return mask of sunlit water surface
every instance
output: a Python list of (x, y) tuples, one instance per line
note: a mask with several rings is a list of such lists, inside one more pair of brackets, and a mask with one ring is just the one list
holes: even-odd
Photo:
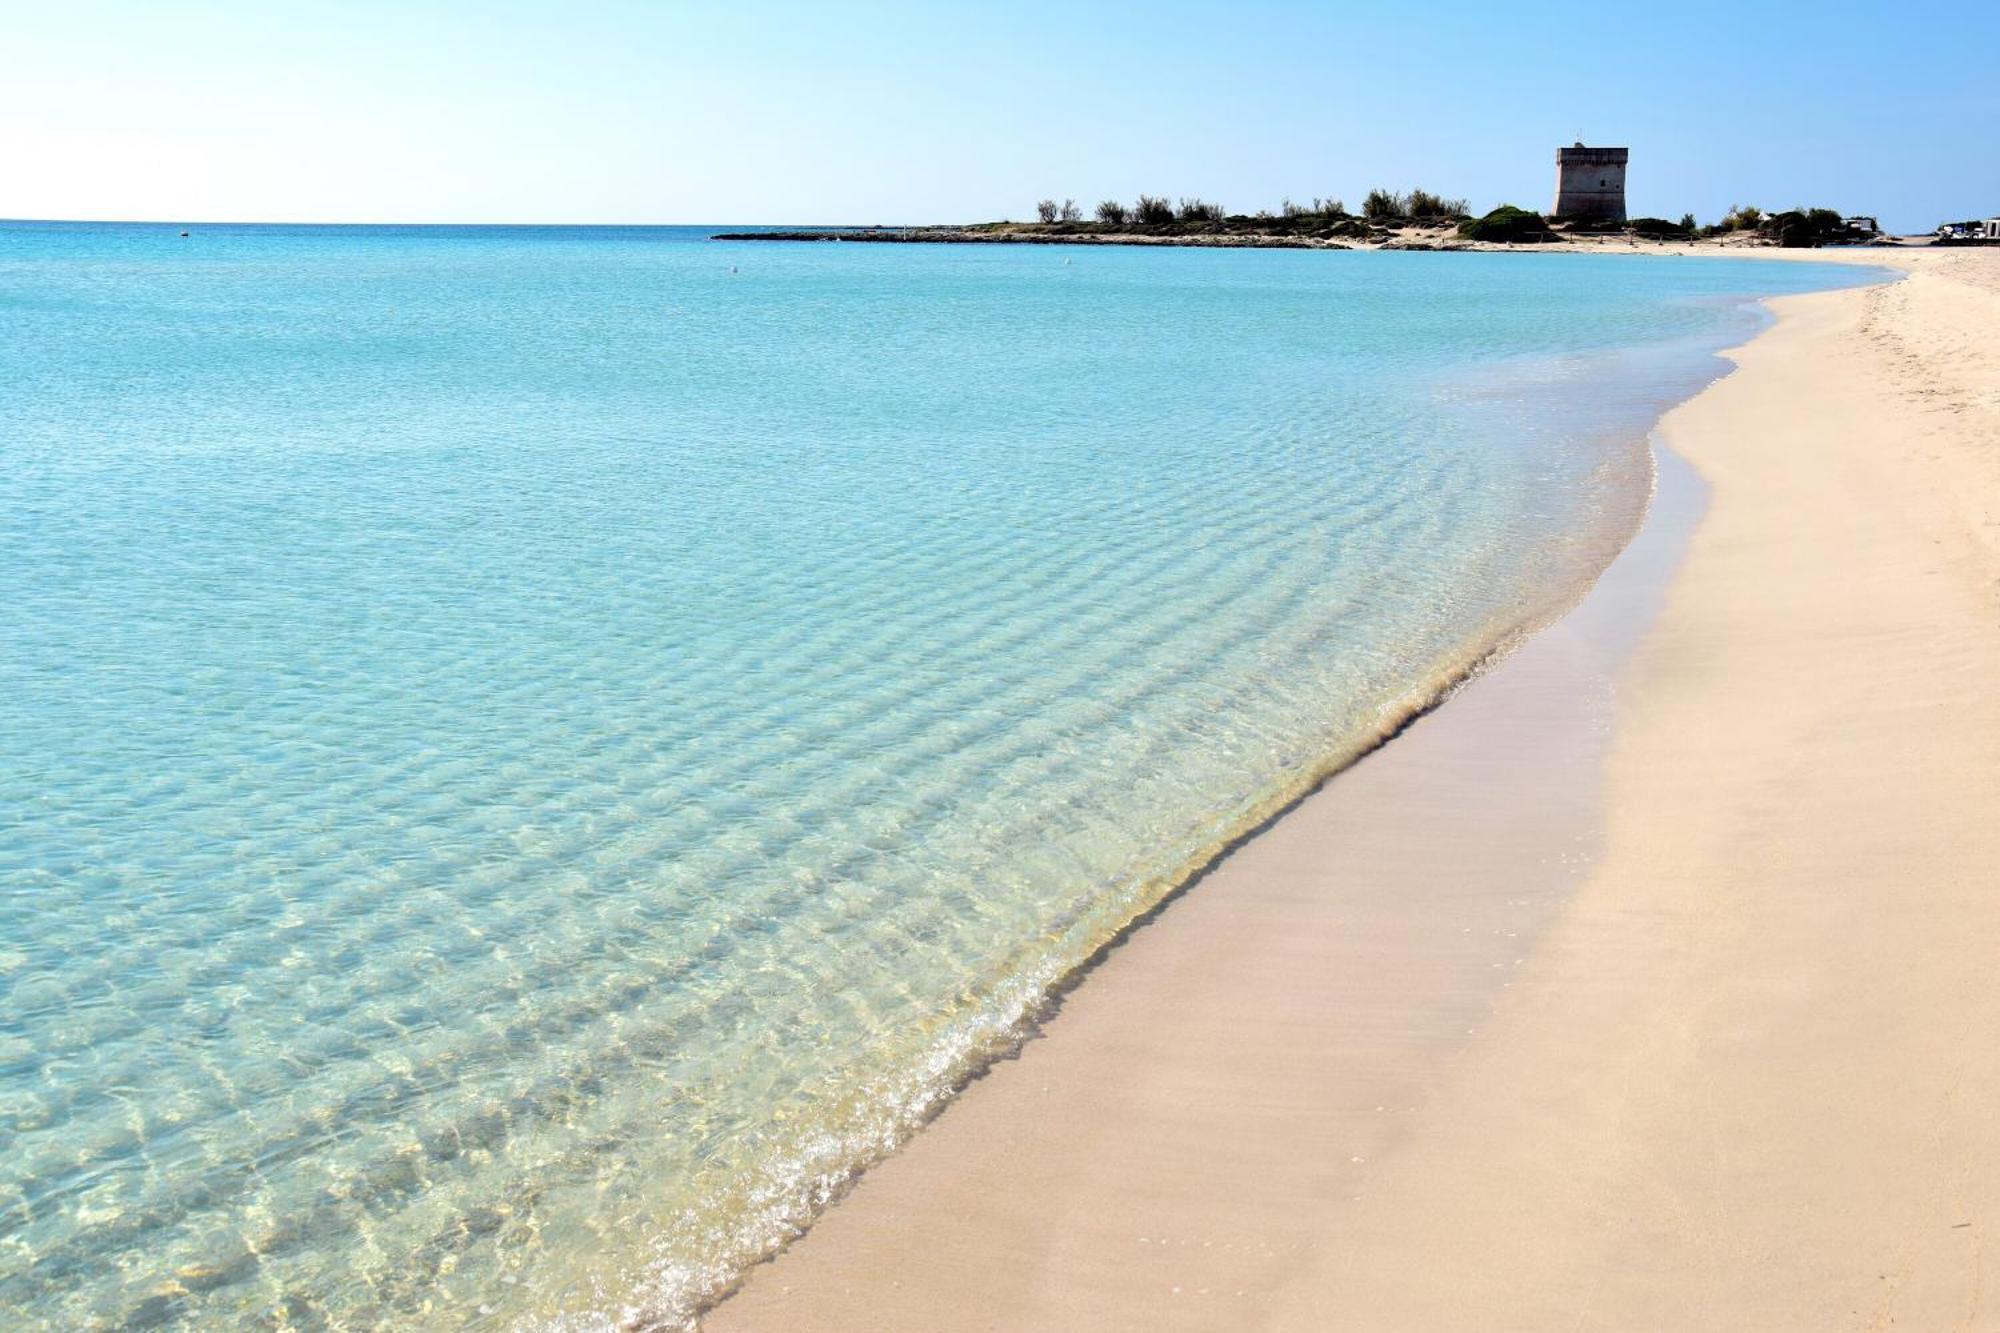
[(1672, 259), (710, 243), (699, 230), (202, 228), (0, 226), (0, 1304), (13, 1328), (596, 1326), (637, 1309), (670, 1320), (798, 1226), (850, 1171), (893, 1145), (969, 1070), (1007, 1045), (1044, 990), (1227, 838), (1384, 731), (1514, 629), (1564, 604), (1628, 534), (1646, 494), (1645, 425), (1756, 324), (1744, 297), (1852, 280), (1820, 267)]

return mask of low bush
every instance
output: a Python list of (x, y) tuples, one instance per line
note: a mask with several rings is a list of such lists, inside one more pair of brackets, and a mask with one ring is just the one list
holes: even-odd
[(1174, 210), (1170, 202), (1163, 197), (1157, 197), (1141, 194), (1138, 199), (1133, 211), (1134, 220), (1142, 224), (1155, 225), (1174, 221)]
[(1130, 212), (1122, 202), (1115, 200), (1104, 200), (1096, 207), (1095, 214), (1100, 222), (1113, 225), (1125, 225), (1129, 220)]
[(1408, 217), (1406, 202), (1401, 196), (1390, 190), (1378, 188), (1370, 190), (1364, 200), (1362, 215), (1372, 221), (1382, 221)]
[(1178, 220), (1185, 222), (1219, 222), (1224, 220), (1225, 212), (1221, 204), (1208, 202), (1198, 198), (1181, 197), (1177, 213)]
[(1754, 206), (1733, 205), (1719, 225), (1722, 231), (1728, 232), (1757, 229), (1765, 219), (1762, 210)]
[(1466, 218), (1469, 214), (1468, 202), (1463, 199), (1448, 199), (1422, 189), (1413, 189), (1403, 201), (1405, 214), (1411, 218), (1428, 220)]
[(1518, 243), (1556, 240), (1542, 215), (1510, 205), (1502, 205), (1482, 217), (1465, 221), (1458, 227), (1458, 234), (1465, 239), (1501, 243)]
[(1630, 220), (1627, 225), (1638, 236), (1649, 239), (1690, 239), (1695, 232), (1690, 220), (1680, 223), (1671, 222), (1665, 219), (1653, 217), (1643, 217)]
[(1760, 235), (1774, 241), (1782, 248), (1809, 248), (1858, 239), (1857, 235), (1848, 228), (1842, 215), (1834, 210), (1823, 208), (1798, 208), (1765, 217), (1757, 229)]

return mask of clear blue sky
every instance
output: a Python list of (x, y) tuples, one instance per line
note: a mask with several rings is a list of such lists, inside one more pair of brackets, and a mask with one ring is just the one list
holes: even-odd
[(1442, 0), (1426, 4), (870, 4), (855, 0), (489, 2), (34, 3), (0, 0), (0, 217), (405, 221), (742, 222), (913, 222), (1030, 216), (1036, 198), (1201, 194), (1241, 211), (1322, 194), (1357, 200), (1375, 184), (1547, 208), (1554, 147), (1575, 137), (1631, 147), (1630, 205), (1638, 213), (1714, 217), (1735, 201), (1873, 211), (1899, 230), (2000, 210), (2000, 12), (1992, 3), (1912, 7), (1851, 3), (1536, 4)]

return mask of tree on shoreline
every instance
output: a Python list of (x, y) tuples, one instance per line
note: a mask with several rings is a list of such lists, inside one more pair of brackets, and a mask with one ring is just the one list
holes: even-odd
[(1393, 191), (1378, 187), (1369, 191), (1363, 202), (1363, 216), (1372, 221), (1384, 221), (1406, 217), (1406, 204), (1402, 197)]
[(1744, 230), (1754, 230), (1762, 224), (1764, 217), (1763, 211), (1756, 206), (1732, 205), (1716, 228), (1720, 231), (1725, 232)]
[(1469, 216), (1469, 206), (1465, 199), (1449, 199), (1420, 188), (1411, 191), (1403, 200), (1406, 216), (1425, 220), (1463, 218)]

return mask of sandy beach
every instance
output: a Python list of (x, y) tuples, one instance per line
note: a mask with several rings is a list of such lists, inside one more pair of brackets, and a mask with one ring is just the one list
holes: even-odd
[(1775, 301), (1776, 324), (1733, 356), (1739, 368), (1661, 422), (1661, 491), (1644, 531), (1579, 608), (1245, 845), (1109, 952), (1018, 1054), (993, 1069), (704, 1320), (706, 1330), (1769, 1328), (2000, 1328), (1992, 1237), (2000, 1230), (2000, 446), (2000, 252), (1884, 250), (1851, 257), (1907, 270), (1901, 283)]

